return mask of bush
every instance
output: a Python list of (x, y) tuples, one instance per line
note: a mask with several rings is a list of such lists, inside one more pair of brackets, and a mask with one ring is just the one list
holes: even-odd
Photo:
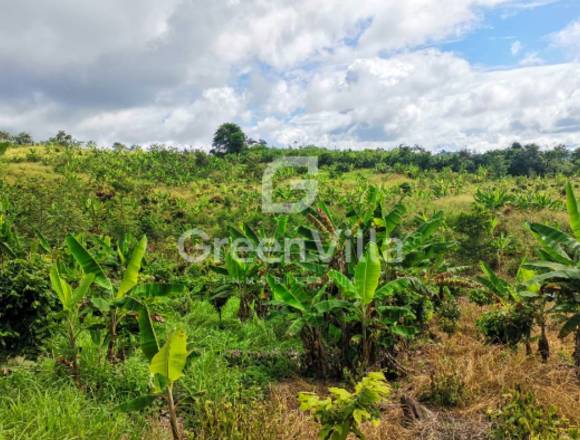
[(577, 430), (566, 430), (564, 427), (565, 421), (559, 418), (554, 407), (544, 408), (536, 403), (533, 394), (529, 393), (523, 393), (518, 386), (515, 390), (507, 395), (503, 407), (498, 411), (491, 414), (491, 419), (493, 424), (492, 431), (492, 438), (498, 440), (521, 439), (532, 439), (555, 440), (578, 438), (578, 434)]
[(42, 340), (48, 333), (48, 327), (52, 321), (56, 303), (56, 299), (51, 292), (48, 280), (49, 267), (47, 263), (39, 257), (34, 258), (10, 260), (0, 267), (0, 350), (9, 352), (13, 354), (25, 351), (36, 352)]
[(454, 218), (450, 219), (450, 227), (455, 230), (460, 234), (458, 240), (459, 247), (457, 253), (457, 257), (458, 261), (462, 261), (462, 264), (475, 264), (480, 261), (484, 261), (490, 263), (494, 261), (496, 253), (489, 236), (489, 226), (488, 224), (489, 218), (485, 215), (475, 210), (468, 212), (462, 212)]
[(442, 368), (432, 374), (429, 390), (421, 396), (421, 400), (428, 401), (436, 405), (444, 407), (455, 407), (464, 402), (467, 397), (467, 391), (462, 376), (461, 371), (452, 363), (447, 359), (443, 359), (441, 364)]
[(461, 313), (460, 312), (459, 306), (455, 298), (449, 298), (440, 305), (438, 309), (438, 314), (439, 318), (438, 320), (439, 328), (450, 336), (456, 332)]
[(528, 309), (524, 308), (516, 309), (506, 308), (485, 313), (476, 321), (477, 326), (483, 334), (487, 342), (493, 344), (502, 344), (514, 346), (530, 336), (533, 324), (533, 315)]

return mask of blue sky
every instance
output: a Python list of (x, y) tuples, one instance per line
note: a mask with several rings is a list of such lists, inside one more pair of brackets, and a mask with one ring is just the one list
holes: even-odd
[[(517, 66), (526, 54), (535, 53), (547, 63), (561, 63), (567, 60), (566, 56), (563, 51), (552, 46), (547, 36), (561, 30), (576, 18), (580, 17), (580, 1), (576, 0), (549, 1), (545, 6), (513, 8), (508, 6), (490, 10), (482, 13), (484, 17), (479, 28), (456, 40), (435, 45), (443, 50), (452, 51), (464, 57), (472, 63), (486, 67), (512, 67)], [(511, 50), (513, 44), (518, 41), (522, 44), (521, 52), (514, 55)]]
[(273, 146), (316, 144), (333, 148), (390, 148), (401, 144), (420, 145), (433, 150), (467, 148), (480, 151), (508, 146), (513, 142), (580, 146), (580, 0), (329, 0), (124, 0), (76, 1), (0, 0), (3, 19), (0, 33), (0, 130), (29, 132), (37, 139), (47, 139), (62, 129), (85, 141), (92, 140), (104, 145), (118, 142), (146, 145), (160, 143), (209, 149), (213, 132), (222, 122), (238, 122), (250, 137), (266, 139)]

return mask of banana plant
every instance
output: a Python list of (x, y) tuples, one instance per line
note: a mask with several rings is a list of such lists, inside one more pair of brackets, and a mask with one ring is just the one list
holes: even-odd
[(305, 351), (305, 366), (308, 371), (320, 373), (323, 377), (328, 377), (334, 366), (330, 358), (329, 347), (326, 335), (329, 324), (328, 315), (347, 307), (347, 302), (333, 298), (327, 298), (326, 285), (317, 289), (307, 286), (288, 273), (285, 282), (279, 281), (271, 275), (267, 275), (267, 282), (273, 295), (272, 304), (284, 308), (285, 314), (290, 323), (287, 330), (287, 335), (292, 336), (299, 335)]
[(538, 253), (541, 259), (525, 264), (530, 268), (540, 273), (534, 280), (542, 284), (543, 290), (552, 295), (555, 305), (550, 311), (564, 318), (564, 323), (561, 328), (559, 336), (563, 338), (575, 332), (575, 346), (574, 359), (580, 377), (580, 213), (576, 197), (569, 181), (566, 185), (566, 204), (571, 234), (551, 226), (539, 224), (530, 224), (529, 228), (539, 244)]
[(483, 275), (476, 279), (491, 293), (504, 310), (511, 309), (523, 316), (531, 316), (530, 324), (525, 333), (526, 353), (531, 354), (530, 340), (534, 320), (540, 328), (540, 336), (538, 340), (538, 350), (545, 362), (549, 357), (550, 351), (549, 341), (546, 334), (546, 306), (550, 298), (542, 293), (542, 285), (535, 280), (536, 273), (527, 267), (525, 262), (520, 265), (514, 282), (510, 282), (500, 277), (484, 262), (479, 262)]
[(506, 190), (502, 188), (497, 188), (493, 189), (485, 190), (478, 188), (474, 196), (474, 200), (479, 207), (491, 213), (497, 212), (498, 210), (512, 201), (512, 199)]
[(68, 362), (70, 365), (72, 375), (77, 386), (81, 386), (81, 376), (79, 360), (79, 350), (77, 340), (80, 333), (83, 330), (80, 321), (80, 310), (84, 300), (87, 296), (91, 286), (95, 279), (95, 274), (86, 275), (80, 282), (77, 288), (73, 289), (61, 275), (57, 263), (51, 268), (50, 275), (51, 285), (61, 304), (63, 310), (64, 318), (63, 322), (69, 347), (69, 357)]
[(141, 347), (149, 362), (149, 370), (152, 377), (152, 386), (151, 393), (127, 402), (118, 408), (124, 411), (136, 411), (144, 409), (160, 399), (165, 399), (169, 415), (172, 434), (174, 440), (181, 440), (182, 436), (178, 424), (176, 403), (174, 397), (174, 384), (182, 377), (189, 358), (193, 352), (187, 352), (187, 336), (185, 330), (180, 328), (170, 333), (164, 345), (159, 347), (158, 339), (146, 309), (139, 305), (134, 303), (133, 308), (138, 311), (141, 336)]
[(108, 342), (107, 357), (109, 361), (114, 362), (116, 358), (116, 349), (117, 329), (121, 320), (128, 315), (124, 307), (124, 299), (129, 296), (142, 300), (165, 296), (182, 291), (183, 287), (179, 285), (154, 283), (140, 283), (139, 279), (142, 263), (147, 247), (147, 240), (146, 235), (138, 242), (130, 256), (126, 261), (126, 266), (121, 280), (117, 286), (107, 277), (102, 268), (96, 260), (74, 236), (70, 235), (66, 238), (66, 243), (72, 255), (86, 275), (93, 274), (95, 283), (105, 291), (106, 296), (92, 296), (91, 301), (92, 305), (103, 314), (108, 316)]
[(242, 321), (248, 320), (252, 315), (252, 311), (260, 300), (259, 295), (260, 290), (259, 279), (259, 272), (260, 266), (251, 256), (243, 259), (236, 254), (235, 250), (232, 246), (225, 255), (225, 262), (224, 267), (212, 266), (212, 270), (221, 275), (220, 285), (211, 292), (209, 300), (216, 308), (221, 322), (221, 310), (228, 300), (232, 297), (238, 297), (240, 302), (238, 313), (238, 318)]
[(391, 280), (379, 288), (379, 283), (381, 276), (381, 261), (378, 247), (375, 242), (371, 242), (355, 267), (354, 276), (350, 279), (342, 273), (334, 270), (329, 271), (328, 276), (338, 287), (343, 299), (349, 304), (347, 321), (356, 323), (360, 328), (361, 348), (360, 365), (363, 370), (367, 368), (374, 354), (373, 350), (374, 342), (380, 339), (380, 335), (387, 330), (392, 334), (407, 337), (413, 335), (413, 329), (399, 324), (399, 313), (409, 316), (413, 313), (407, 308), (387, 304), (384, 300), (396, 292), (406, 288), (408, 280), (404, 279)]

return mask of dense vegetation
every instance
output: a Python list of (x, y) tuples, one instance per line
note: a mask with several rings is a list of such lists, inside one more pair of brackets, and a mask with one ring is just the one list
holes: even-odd
[[(241, 138), (235, 126), (215, 136), (215, 154), (156, 146), (146, 150), (117, 144), (112, 150), (81, 145), (63, 132), (43, 145), (32, 145), (0, 132), (0, 185), (0, 438), (210, 438), (345, 438), (349, 435), (371, 438), (578, 438), (580, 391), (580, 213), (576, 199), (580, 154), (563, 148), (544, 150), (530, 144), (486, 153), (431, 153), (415, 147), (381, 151), (334, 151), (317, 148), (274, 149)], [(315, 204), (303, 213), (270, 215), (262, 212), (261, 178), (268, 164), (282, 156), (318, 156), (318, 195)], [(207, 260), (189, 263), (180, 253), (195, 254), (194, 241), (178, 246), (179, 237), (194, 228), (222, 241)], [(297, 198), (290, 186), (305, 170), (285, 167), (276, 174), (275, 199), (288, 202)], [(304, 243), (283, 252), (272, 243)]]

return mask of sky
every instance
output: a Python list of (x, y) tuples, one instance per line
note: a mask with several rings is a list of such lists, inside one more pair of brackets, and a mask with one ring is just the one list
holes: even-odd
[(331, 148), (390, 148), (400, 144), (419, 145), (433, 151), (467, 149), (478, 151), (507, 147), (513, 142), (580, 146), (580, 0), (99, 0), (0, 0), (0, 130), (30, 132), (35, 139), (46, 139), (62, 129), (83, 141), (93, 140), (104, 146), (116, 142), (145, 145), (157, 143), (209, 149), (214, 130), (223, 122), (237, 122), (249, 136), (279, 146), (314, 144)]

